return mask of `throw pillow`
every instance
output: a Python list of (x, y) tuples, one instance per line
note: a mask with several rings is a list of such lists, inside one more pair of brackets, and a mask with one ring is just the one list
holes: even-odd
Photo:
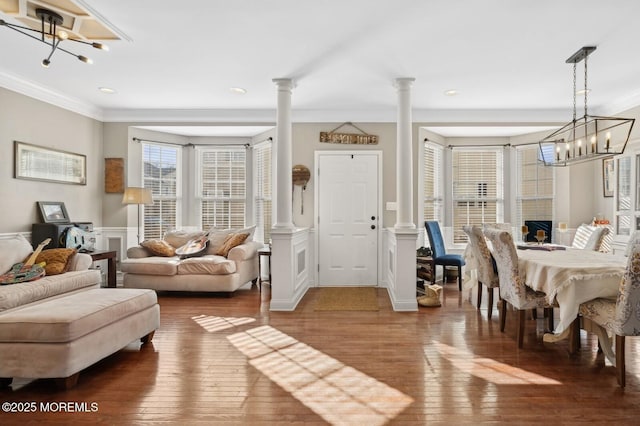
[(51, 249), (43, 250), (37, 257), (35, 261), (36, 264), (44, 262), (45, 264), (44, 268), (47, 276), (61, 274), (65, 272), (69, 269), (70, 261), (76, 253), (78, 251), (73, 248), (57, 248), (55, 249)]
[(167, 257), (171, 257), (175, 255), (175, 248), (164, 240), (151, 239), (143, 241), (140, 245), (150, 251), (153, 255), (158, 256)]
[(241, 244), (248, 238), (249, 234), (247, 233), (237, 233), (235, 234), (229, 234), (224, 243), (220, 248), (216, 254), (226, 257), (231, 249)]
[(165, 232), (163, 240), (165, 241), (173, 247), (178, 248), (183, 246), (190, 241), (201, 236), (205, 234), (205, 232), (199, 231), (194, 232), (190, 232), (178, 230), (173, 230)]
[(33, 253), (33, 249), (31, 245), (22, 234), (15, 234), (17, 235), (7, 238), (0, 239), (0, 274), (3, 274), (9, 271), (12, 266), (17, 263), (23, 262)]
[(207, 254), (216, 255), (217, 253), (222, 247), (229, 235), (235, 233), (232, 229), (220, 230), (213, 230), (213, 229), (209, 231), (209, 244), (207, 250)]

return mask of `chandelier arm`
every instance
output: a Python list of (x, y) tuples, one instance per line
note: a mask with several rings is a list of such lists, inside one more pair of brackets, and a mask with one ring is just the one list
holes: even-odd
[(35, 36), (30, 34), (23, 31), (21, 31), (21, 29), (28, 30), (33, 32), (40, 33), (40, 31), (36, 30), (30, 28), (17, 25), (9, 24), (5, 22), (4, 26), (15, 31), (20, 33), (26, 36), (34, 39), (38, 41), (42, 42), (47, 45), (52, 46), (52, 43), (48, 42), (45, 40), (41, 40), (41, 38)]

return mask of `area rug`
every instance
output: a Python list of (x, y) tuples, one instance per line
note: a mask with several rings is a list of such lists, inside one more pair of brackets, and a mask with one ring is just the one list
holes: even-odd
[(314, 309), (316, 311), (378, 311), (377, 290), (375, 287), (327, 287), (319, 289), (319, 294)]

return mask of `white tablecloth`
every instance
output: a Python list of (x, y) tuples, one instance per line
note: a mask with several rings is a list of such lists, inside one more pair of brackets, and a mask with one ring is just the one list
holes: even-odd
[(614, 298), (617, 294), (620, 282), (625, 270), (627, 261), (625, 257), (585, 250), (567, 248), (566, 250), (545, 251), (539, 250), (518, 250), (519, 264), (520, 273), (524, 278), (527, 285), (534, 289), (545, 293), (549, 303), (553, 303), (555, 298), (558, 304), (560, 320), (554, 331), (557, 335), (563, 332), (577, 316), (580, 304), (598, 297)]

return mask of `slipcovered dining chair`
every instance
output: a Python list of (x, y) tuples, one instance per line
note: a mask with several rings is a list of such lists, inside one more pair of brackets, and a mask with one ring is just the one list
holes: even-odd
[(490, 320), (492, 316), (494, 288), (499, 287), (499, 281), (493, 258), (487, 244), (481, 228), (478, 226), (463, 226), (463, 230), (469, 238), (469, 245), (471, 252), (477, 263), (478, 294), (477, 295), (477, 309), (480, 309), (482, 298), (482, 289), (483, 285), (487, 287), (488, 299), (488, 309), (487, 318)]
[(531, 309), (544, 308), (548, 315), (550, 325), (553, 318), (553, 307), (547, 303), (545, 294), (534, 290), (527, 286), (519, 271), (517, 251), (510, 232), (494, 229), (488, 229), (483, 232), (491, 242), (493, 247), (493, 255), (497, 265), (499, 280), (500, 295), (502, 302), (500, 313), (500, 331), (504, 332), (506, 320), (506, 313), (507, 303), (518, 311), (517, 339), (519, 349), (523, 346), (525, 312)]
[[(626, 270), (621, 282), (616, 300), (600, 298), (595, 299), (580, 305), (579, 314), (595, 323), (596, 332), (601, 340), (608, 339), (607, 331), (615, 336), (615, 361), (617, 382), (621, 387), (625, 387), (625, 336), (640, 336), (640, 233), (635, 233), (630, 242), (630, 250)], [(605, 345), (609, 342), (600, 342), (606, 355)]]
[(461, 255), (453, 254), (447, 254), (445, 248), (444, 241), (437, 221), (425, 221), (425, 226), (432, 251), (432, 256), (434, 268), (432, 281), (435, 283), (436, 270), (436, 266), (439, 265), (443, 266), (443, 284), (446, 278), (444, 271), (446, 266), (455, 266), (458, 270), (458, 278), (459, 290), (462, 290), (462, 267), (466, 263)]

